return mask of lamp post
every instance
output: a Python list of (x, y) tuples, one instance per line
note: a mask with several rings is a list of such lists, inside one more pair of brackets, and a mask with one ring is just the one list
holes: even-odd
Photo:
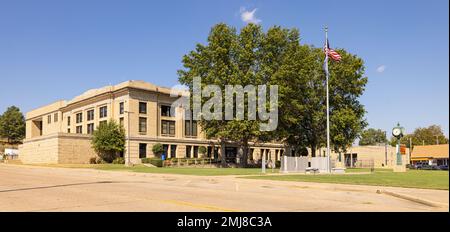
[[(132, 166), (131, 160), (130, 155), (131, 157), (130, 144), (130, 120), (130, 114), (133, 113), (128, 110), (125, 110), (124, 113), (127, 113), (127, 158), (125, 164), (127, 166)], [(129, 106), (128, 107), (129, 109)]]

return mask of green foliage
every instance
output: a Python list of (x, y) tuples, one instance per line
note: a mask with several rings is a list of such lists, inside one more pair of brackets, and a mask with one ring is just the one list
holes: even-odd
[(157, 143), (153, 145), (152, 150), (153, 154), (157, 157), (162, 157), (160, 156), (164, 153), (164, 149), (162, 144), (161, 143)]
[(361, 137), (359, 141), (359, 146), (375, 145), (387, 142), (387, 140), (386, 135), (384, 131), (380, 129), (368, 128), (370, 129), (365, 130), (361, 133)]
[(97, 162), (97, 157), (91, 157), (89, 161), (90, 164), (96, 164), (97, 163), (96, 160)]
[(8, 141), (8, 143), (16, 144), (21, 142), (25, 136), (25, 119), (19, 108), (15, 106), (7, 107), (6, 113), (5, 111), (0, 117), (0, 137), (6, 138)]
[(125, 159), (122, 157), (116, 157), (118, 158), (114, 159), (112, 163), (115, 164), (125, 164)]
[(199, 153), (203, 155), (205, 155), (207, 152), (207, 148), (204, 146), (200, 146), (198, 150)]
[(122, 126), (121, 126), (114, 121), (108, 121), (110, 122), (100, 124), (93, 133), (93, 137), (91, 142), (94, 149), (97, 153), (101, 159), (108, 163), (114, 162), (112, 161), (117, 158), (119, 153), (125, 151), (125, 132)]
[[(416, 145), (434, 145), (438, 143), (441, 144), (448, 144), (448, 139), (444, 134), (440, 125), (432, 125), (428, 127), (422, 127), (416, 128), (412, 134), (409, 134), (401, 138), (400, 144), (405, 144), (409, 149), (410, 143), (410, 137), (413, 146)], [(397, 139), (394, 137), (392, 137), (390, 142), (391, 146), (395, 146), (397, 143)]]
[(163, 165), (163, 160), (162, 162), (161, 158), (145, 158), (141, 159), (141, 162), (144, 163), (148, 163), (153, 165), (157, 167), (162, 167)]

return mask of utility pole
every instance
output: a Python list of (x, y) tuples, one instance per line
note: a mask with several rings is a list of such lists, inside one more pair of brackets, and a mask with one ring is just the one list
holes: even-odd
[(385, 135), (385, 166), (387, 166), (387, 131), (384, 131)]

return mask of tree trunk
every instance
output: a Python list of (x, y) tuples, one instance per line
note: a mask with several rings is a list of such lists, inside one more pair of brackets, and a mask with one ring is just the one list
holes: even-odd
[(222, 167), (226, 167), (226, 161), (225, 146), (225, 141), (222, 139), (220, 139), (220, 143), (221, 155), (221, 165)]
[(311, 157), (316, 157), (316, 146), (315, 145), (311, 145)]
[(246, 137), (243, 141), (242, 145), (243, 151), (243, 153), (241, 165), (243, 167), (247, 167), (248, 163), (248, 152), (249, 148), (248, 144), (248, 140)]

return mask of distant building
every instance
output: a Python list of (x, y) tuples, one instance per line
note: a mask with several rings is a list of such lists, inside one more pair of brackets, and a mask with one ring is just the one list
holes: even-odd
[(449, 155), (449, 144), (444, 144), (440, 145), (434, 145), (418, 146), (414, 146), (413, 151), (412, 149), (411, 160), (414, 165), (415, 164), (419, 163), (433, 165), (448, 165)]

